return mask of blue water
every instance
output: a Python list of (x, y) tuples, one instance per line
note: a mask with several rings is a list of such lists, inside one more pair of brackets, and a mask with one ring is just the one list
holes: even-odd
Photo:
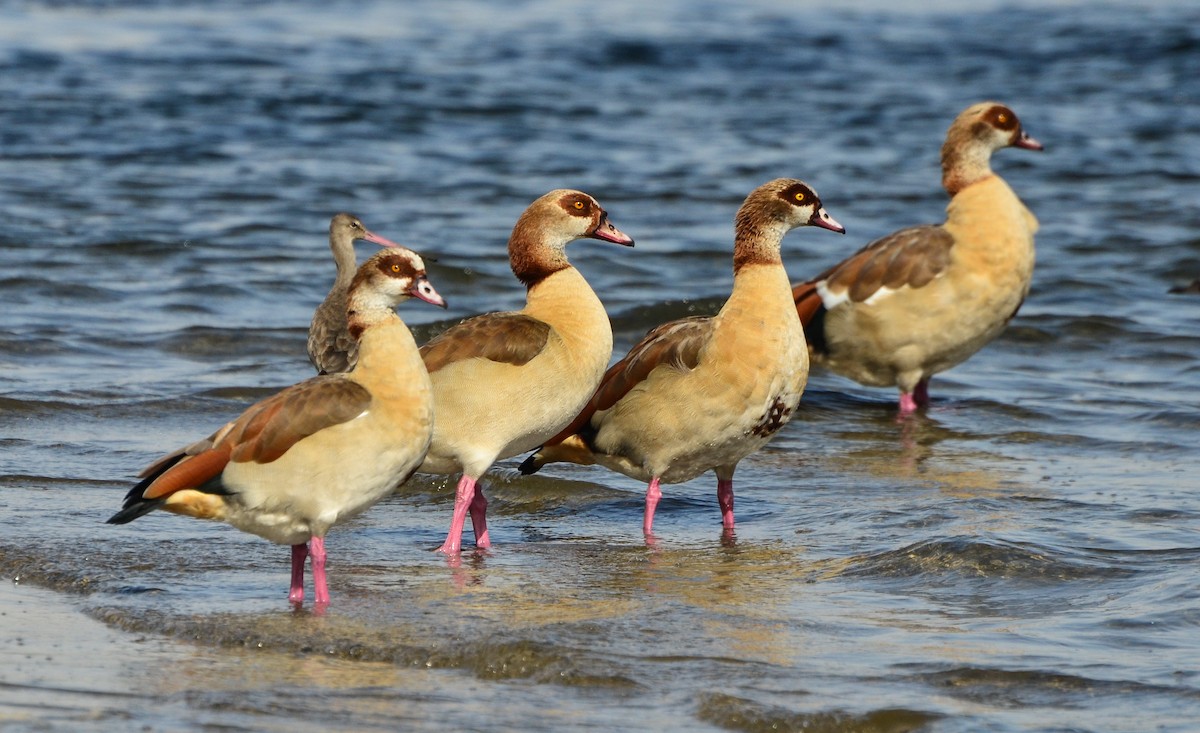
[[(994, 4), (703, 2), (211, 2), (196, 6), (114, 0), (98, 4), (22, 2), (0, 8), (0, 576), (49, 589), (129, 641), (127, 652), (67, 690), (44, 681), (33, 662), (0, 672), (0, 720), (7, 730), (424, 730), (1193, 731), (1199, 728), (1200, 522), (1200, 295), (1167, 293), (1200, 277), (1200, 14), (1194, 3)], [(331, 214), (350, 209), (375, 231), (437, 258), (430, 275), (451, 311), (408, 305), (402, 313), (422, 341), (461, 317), (523, 303), (505, 257), (506, 236), (525, 205), (547, 190), (568, 185), (595, 194), (637, 248), (578, 242), (569, 254), (609, 307), (620, 352), (661, 321), (714, 309), (729, 290), (733, 212), (752, 187), (781, 175), (809, 181), (848, 236), (801, 229), (785, 239), (785, 263), (798, 282), (876, 237), (944, 215), (937, 155), (947, 124), (964, 106), (987, 98), (1007, 102), (1047, 151), (1001, 150), (992, 163), (1041, 221), (1033, 292), (1002, 338), (934, 383), (931, 410), (898, 424), (894, 394), (815, 372), (799, 413), (769, 447), (739, 467), (737, 540), (723, 543), (711, 475), (667, 490), (657, 516), (658, 547), (646, 548), (640, 532), (642, 485), (598, 468), (553, 467), (525, 478), (506, 460), (489, 481), (495, 551), (450, 563), (433, 552), (448, 526), (453, 484), (423, 477), (329, 537), (332, 608), (320, 618), (286, 604), (288, 551), (222, 526), (156, 514), (124, 527), (105, 526), (138, 469), (161, 453), (208, 433), (254, 399), (310, 375), (304, 329), (333, 276), (325, 234)], [(165, 640), (188, 651), (138, 657)]]

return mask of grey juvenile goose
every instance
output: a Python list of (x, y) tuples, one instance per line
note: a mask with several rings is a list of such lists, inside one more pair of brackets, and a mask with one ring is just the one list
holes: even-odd
[(355, 215), (343, 212), (335, 215), (330, 222), (329, 242), (336, 266), (336, 278), (327, 296), (315, 311), (310, 325), (307, 346), (309, 358), (320, 374), (335, 374), (349, 371), (357, 361), (358, 342), (349, 335), (346, 313), (349, 287), (357, 269), (354, 241), (363, 240), (394, 249), (399, 245), (368, 230)]

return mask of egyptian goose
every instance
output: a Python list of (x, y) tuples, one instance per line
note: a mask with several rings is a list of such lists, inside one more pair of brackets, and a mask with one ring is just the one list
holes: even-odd
[(521, 473), (531, 474), (548, 462), (563, 461), (586, 465), (597, 463), (648, 484), (642, 530), (649, 539), (662, 483), (683, 483), (713, 468), (718, 478), (717, 496), (726, 531), (734, 527), (732, 478), (738, 462), (767, 443), (795, 411), (807, 381), (809, 359), (804, 333), (795, 312), (780, 251), (783, 236), (794, 227), (812, 225), (844, 234), (845, 229), (827, 214), (814, 189), (797, 179), (777, 179), (755, 189), (742, 204), (735, 221), (734, 278), (732, 293), (717, 316), (680, 319), (654, 328), (605, 374), (597, 391), (577, 418), (520, 466)]
[(477, 482), (495, 461), (534, 449), (563, 428), (586, 403), (599, 382), (612, 354), (612, 333), (606, 310), (581, 274), (568, 261), (564, 247), (579, 238), (592, 238), (632, 247), (634, 241), (608, 221), (606, 212), (594, 198), (580, 191), (560, 189), (545, 194), (530, 205), (515, 224), (508, 243), (511, 270), (527, 288), (526, 305), (521, 311), (485, 314), (461, 322), (420, 348), (432, 381), (437, 415), (432, 444), (419, 472), (439, 474), (463, 473), (456, 487), (454, 511), (448, 536), (438, 551), (452, 555), (460, 551), (465, 517), (470, 510), (477, 548), (490, 547), (486, 524), (486, 500)]
[(357, 270), (354, 243), (359, 239), (393, 249), (397, 244), (368, 230), (356, 216), (343, 212), (335, 215), (330, 222), (329, 241), (336, 267), (335, 281), (325, 299), (316, 309), (309, 328), (307, 347), (309, 358), (320, 374), (334, 374), (348, 371), (353, 368), (357, 358), (357, 342), (350, 336), (346, 314), (349, 288)]
[(140, 474), (141, 481), (129, 491), (122, 509), (107, 521), (122, 525), (158, 508), (192, 517), (222, 521), (276, 543), (292, 545), (291, 602), (303, 601), (304, 562), (311, 551), (315, 602), (328, 603), (324, 541), (327, 530), (367, 510), (409, 476), (423, 460), (432, 435), (433, 412), (432, 389), (412, 335), (392, 307), (412, 296), (445, 308), (445, 302), (428, 281), (422, 259), (404, 247), (380, 251), (359, 268), (349, 288), (348, 322), (359, 348), (359, 361), (351, 372), (313, 377), (256, 403), (207, 439), (159, 459)]
[(868, 386), (899, 386), (899, 413), (904, 416), (929, 403), (928, 383), (931, 376), (964, 361), (999, 334), (1016, 313), (1029, 290), (1034, 263), (1034, 236), (1039, 223), (1003, 180), (989, 168), (992, 152), (1009, 146), (1040, 151), (1044, 147), (1028, 135), (1011, 109), (993, 101), (968, 106), (950, 126), (941, 153), (944, 187), (951, 197), (945, 224), (906, 228), (873, 242), (844, 261), (794, 288), (793, 295), (816, 363)]

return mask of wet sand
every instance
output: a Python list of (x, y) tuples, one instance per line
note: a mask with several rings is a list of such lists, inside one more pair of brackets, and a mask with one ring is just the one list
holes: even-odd
[[(522, 679), (481, 681), (452, 669), (359, 659), (313, 646), (302, 652), (269, 649), (270, 642), (247, 637), (243, 647), (229, 642), (207, 647), (204, 629), (196, 631), (197, 641), (117, 630), (92, 617), (84, 599), (4, 578), (0, 599), (0, 728), (4, 733), (214, 730), (292, 733), (344, 731), (445, 730), (522, 729), (537, 720), (544, 730), (571, 727), (609, 729), (613, 715), (606, 705), (577, 705), (567, 701), (533, 706), (512, 699), (514, 688), (526, 685)], [(267, 614), (276, 624), (298, 624), (316, 637), (327, 620), (339, 628), (355, 625), (350, 619), (320, 618), (302, 610)], [(664, 729), (668, 717), (648, 715), (645, 730)]]
[[(5, 579), (0, 598), (0, 723), (6, 731), (15, 726), (31, 730), (48, 730), (127, 717), (131, 699), (145, 695), (138, 688), (154, 676), (153, 670), (192, 658), (195, 652), (190, 646), (120, 633), (87, 616), (71, 597)], [(129, 674), (133, 669), (142, 670), (139, 674)]]

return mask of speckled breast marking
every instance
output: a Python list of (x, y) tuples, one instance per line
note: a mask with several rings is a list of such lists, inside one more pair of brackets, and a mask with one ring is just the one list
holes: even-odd
[(768, 409), (753, 428), (748, 433), (760, 437), (767, 437), (772, 435), (780, 429), (788, 421), (793, 409), (785, 403), (782, 397), (776, 397)]

